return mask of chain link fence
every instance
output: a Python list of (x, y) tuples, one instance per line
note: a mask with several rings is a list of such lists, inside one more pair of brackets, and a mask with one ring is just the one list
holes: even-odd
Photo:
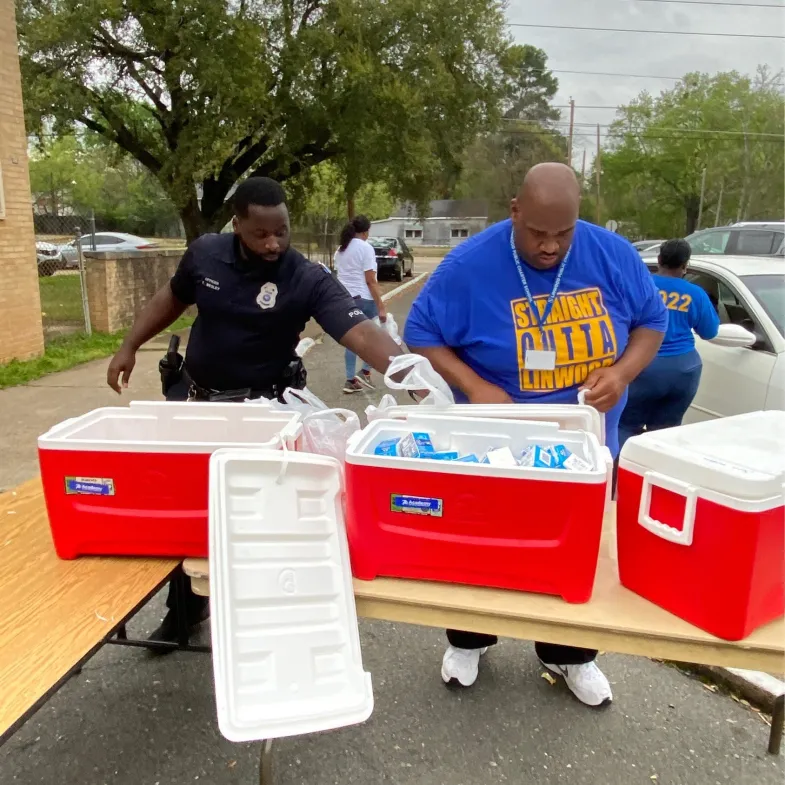
[(337, 234), (325, 233), (314, 233), (293, 231), (291, 238), (291, 244), (307, 258), (313, 262), (322, 264), (332, 271), (334, 267), (334, 255), (338, 247), (339, 241)]
[(45, 340), (50, 341), (56, 338), (79, 333), (90, 335), (91, 331), (84, 266), (83, 251), (93, 247), (90, 237), (95, 233), (94, 220), (79, 216), (35, 216), (36, 238), (36, 259), (39, 281), (42, 320)]

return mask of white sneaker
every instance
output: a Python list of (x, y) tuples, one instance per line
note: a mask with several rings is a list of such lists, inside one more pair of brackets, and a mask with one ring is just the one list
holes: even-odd
[(456, 683), (464, 687), (471, 687), (477, 679), (480, 657), (487, 652), (487, 647), (480, 649), (463, 649), (449, 645), (444, 655), (441, 674), (445, 684)]
[(575, 665), (557, 665), (542, 663), (543, 666), (553, 673), (563, 677), (568, 687), (579, 700), (588, 706), (597, 707), (610, 703), (612, 699), (612, 693), (610, 685), (607, 679), (594, 661), (588, 663)]

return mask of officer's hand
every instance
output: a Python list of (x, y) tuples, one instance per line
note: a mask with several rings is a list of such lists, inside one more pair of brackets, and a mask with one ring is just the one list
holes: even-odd
[(381, 308), (379, 308), (378, 314), (380, 322), (383, 324), (387, 321), (387, 312), (383, 305)]
[(606, 412), (613, 408), (619, 401), (624, 393), (626, 384), (618, 370), (614, 366), (598, 368), (589, 374), (582, 388), (586, 390), (585, 402), (601, 412)]
[(107, 383), (116, 393), (121, 394), (123, 388), (127, 388), (130, 377), (135, 365), (136, 358), (134, 350), (122, 347), (114, 356), (110, 362), (107, 372)]
[(483, 382), (467, 392), (470, 403), (475, 404), (506, 404), (513, 403), (512, 399), (504, 390), (497, 386), (488, 382)]

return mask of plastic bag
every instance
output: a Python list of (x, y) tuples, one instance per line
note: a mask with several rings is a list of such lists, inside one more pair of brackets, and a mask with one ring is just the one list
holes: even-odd
[[(395, 390), (406, 390), (412, 392), (422, 392), (427, 391), (427, 395), (420, 401), (420, 405), (448, 406), (455, 403), (453, 393), (446, 382), (433, 368), (429, 361), (421, 355), (405, 354), (393, 358), (385, 374), (385, 382), (388, 388)], [(391, 377), (405, 371), (405, 375), (401, 381), (396, 381)]]
[(334, 457), (343, 464), (345, 460), (346, 444), (349, 437), (361, 429), (360, 420), (356, 413), (343, 409), (329, 409), (325, 403), (306, 388), (302, 389), (287, 388), (282, 397), (284, 402), (274, 401), (270, 404), (275, 409), (299, 412), (302, 416), (302, 451)]
[(303, 451), (334, 457), (343, 464), (345, 460), (346, 446), (350, 436), (362, 429), (358, 415), (351, 411), (343, 409), (328, 409), (321, 411), (317, 411), (305, 416), (302, 421), (303, 433)]
[(384, 418), (385, 416), (385, 411), (390, 408), (398, 405), (396, 399), (391, 394), (387, 393), (382, 398), (378, 406), (370, 405), (365, 409), (365, 414), (369, 423), (377, 419)]
[(399, 329), (396, 321), (392, 314), (388, 313), (386, 321), (380, 325), (385, 329), (394, 342), (400, 346), (403, 342), (401, 338), (400, 339)]

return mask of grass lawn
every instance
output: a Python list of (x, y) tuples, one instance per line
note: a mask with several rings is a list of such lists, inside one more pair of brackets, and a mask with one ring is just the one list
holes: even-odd
[[(15, 360), (5, 364), (0, 364), (0, 389), (28, 383), (48, 374), (69, 369), (80, 364), (112, 355), (121, 346), (126, 330), (111, 334), (98, 333), (88, 336), (80, 333), (54, 339), (48, 342), (43, 356), (25, 361)], [(183, 316), (171, 326), (171, 332), (187, 328), (193, 323), (193, 317)], [(79, 290), (78, 277), (74, 276), (77, 284), (77, 297)], [(78, 303), (81, 310), (81, 299)], [(55, 277), (49, 280), (59, 280)]]
[(48, 323), (57, 322), (74, 322), (81, 323), (83, 319), (80, 282), (79, 274), (59, 274), (49, 277), (39, 278), (39, 285), (43, 320)]

